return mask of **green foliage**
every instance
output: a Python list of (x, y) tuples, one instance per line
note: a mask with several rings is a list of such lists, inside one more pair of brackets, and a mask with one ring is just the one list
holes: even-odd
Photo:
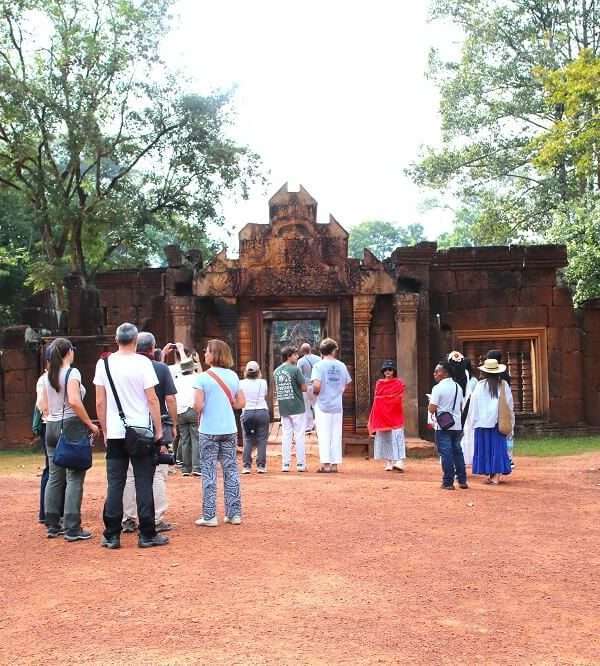
[(600, 295), (600, 198), (591, 195), (575, 204), (567, 206), (556, 214), (554, 222), (546, 236), (548, 241), (566, 244), (570, 264), (565, 270), (565, 277), (574, 290), (574, 302), (578, 304)]
[(596, 3), (583, 0), (433, 0), (432, 19), (452, 22), (461, 29), (465, 39), (458, 59), (446, 61), (438, 51), (431, 52), (430, 74), (440, 87), (443, 142), (441, 149), (425, 148), (420, 160), (408, 171), (416, 183), (444, 192), (461, 203), (475, 215), (457, 216), (455, 233), (441, 238), (442, 244), (471, 241), (475, 244), (519, 242), (566, 242), (573, 267), (566, 273), (577, 284), (578, 298), (598, 292), (593, 267), (596, 261), (592, 243), (572, 241), (583, 230), (591, 234), (590, 219), (584, 225), (580, 211), (594, 209), (600, 185), (598, 154), (598, 118), (600, 34)]
[(159, 237), (183, 238), (194, 244), (205, 242), (207, 223), (220, 223), (219, 202), (227, 190), (246, 197), (248, 185), (260, 178), (258, 157), (247, 148), (231, 141), (225, 132), (231, 121), (231, 92), (202, 97), (186, 90), (182, 77), (166, 71), (157, 54), (160, 40), (166, 31), (170, 0), (0, 0), (0, 184), (18, 194), (29, 215), (34, 254), (30, 282), (35, 288), (58, 286), (66, 271), (80, 272), (85, 281), (92, 281), (97, 270), (113, 265), (139, 265), (147, 262), (156, 254)]
[(407, 226), (399, 226), (386, 221), (373, 220), (363, 222), (351, 228), (349, 238), (349, 256), (357, 258), (363, 258), (363, 248), (367, 248), (380, 260), (390, 255), (396, 247), (412, 245), (425, 240), (422, 225), (418, 224), (411, 224)]
[(551, 128), (534, 139), (533, 146), (535, 151), (534, 164), (541, 170), (548, 172), (563, 164), (568, 173), (573, 173), (581, 191), (600, 191), (600, 58), (594, 55), (590, 49), (584, 49), (575, 60), (558, 70), (551, 70), (543, 68), (536, 69), (536, 73), (543, 83), (549, 105), (560, 106), (563, 111), (561, 117), (555, 121)]
[(20, 320), (21, 311), (27, 297), (32, 293), (26, 283), (31, 253), (35, 245), (36, 239), (32, 234), (32, 226), (30, 217), (17, 192), (0, 189), (0, 327), (16, 323)]

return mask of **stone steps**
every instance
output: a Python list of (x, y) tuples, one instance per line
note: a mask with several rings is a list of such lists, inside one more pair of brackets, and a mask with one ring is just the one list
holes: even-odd
[[(358, 454), (373, 457), (373, 438), (363, 435), (353, 433), (343, 434), (344, 455)], [(435, 446), (430, 442), (418, 438), (406, 437), (407, 458), (422, 458), (435, 456)], [(281, 456), (281, 422), (273, 422), (270, 427), (267, 450), (267, 456)], [(306, 435), (305, 444), (307, 455), (318, 456), (318, 442), (315, 432)]]

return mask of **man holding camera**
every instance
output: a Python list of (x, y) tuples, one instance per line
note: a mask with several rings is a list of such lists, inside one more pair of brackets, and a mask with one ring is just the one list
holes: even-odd
[[(152, 486), (155, 470), (155, 456), (151, 453), (130, 457), (125, 444), (125, 424), (120, 417), (116, 399), (108, 378), (104, 358), (97, 362), (94, 380), (96, 391), (96, 410), (104, 434), (106, 445), (107, 494), (103, 514), (105, 529), (101, 545), (110, 549), (120, 548), (120, 536), (123, 511), (123, 492), (126, 481), (128, 465), (131, 460), (137, 491), (136, 498), (140, 532), (138, 544), (142, 548), (165, 545), (169, 541), (167, 537), (156, 532), (154, 502)], [(116, 336), (118, 350), (107, 358), (108, 368), (128, 426), (148, 427), (150, 420), (154, 427), (154, 439), (159, 447), (163, 434), (159, 401), (155, 389), (159, 379), (149, 359), (136, 353), (138, 330), (133, 324), (125, 323), (117, 327)], [(167, 453), (166, 447), (162, 446), (160, 451)]]
[[(164, 363), (155, 360), (156, 342), (154, 335), (149, 332), (139, 332), (137, 340), (137, 353), (150, 359), (159, 383), (154, 387), (159, 401), (163, 433), (162, 443), (166, 446), (172, 443), (176, 435), (177, 409), (175, 396), (177, 392), (169, 367)], [(157, 532), (169, 531), (174, 527), (169, 523), (163, 520), (168, 507), (167, 490), (166, 485), (168, 477), (168, 464), (160, 462), (156, 468), (153, 483), (153, 491), (155, 511), (155, 524)], [(123, 519), (122, 528), (123, 532), (134, 532), (137, 528), (136, 492), (133, 472), (131, 464), (128, 470), (127, 480), (123, 496)]]

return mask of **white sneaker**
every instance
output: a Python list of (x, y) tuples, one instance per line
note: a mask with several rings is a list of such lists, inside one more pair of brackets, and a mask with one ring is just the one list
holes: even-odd
[(251, 472), (251, 468), (247, 467), (243, 467), (241, 474), (250, 474)]
[(290, 471), (290, 466), (288, 465), (282, 465), (281, 471), (286, 473)]
[(207, 520), (206, 520), (202, 517), (196, 520), (195, 524), (199, 526), (214, 527), (218, 526), (218, 520), (216, 516), (211, 519)]
[(230, 518), (226, 516), (225, 515), (223, 523), (228, 523), (232, 525), (240, 525), (241, 523), (241, 516), (237, 515), (236, 515), (231, 518)]
[(297, 465), (297, 472), (304, 472), (308, 471), (308, 469), (306, 465)]
[(257, 467), (257, 473), (261, 474), (265, 474), (267, 470), (266, 469), (265, 467)]

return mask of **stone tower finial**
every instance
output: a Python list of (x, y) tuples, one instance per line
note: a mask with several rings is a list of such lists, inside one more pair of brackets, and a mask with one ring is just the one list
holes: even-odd
[(287, 181), (273, 196), (269, 202), (270, 224), (275, 222), (296, 220), (316, 224), (317, 202), (300, 184), (299, 192), (289, 192)]

